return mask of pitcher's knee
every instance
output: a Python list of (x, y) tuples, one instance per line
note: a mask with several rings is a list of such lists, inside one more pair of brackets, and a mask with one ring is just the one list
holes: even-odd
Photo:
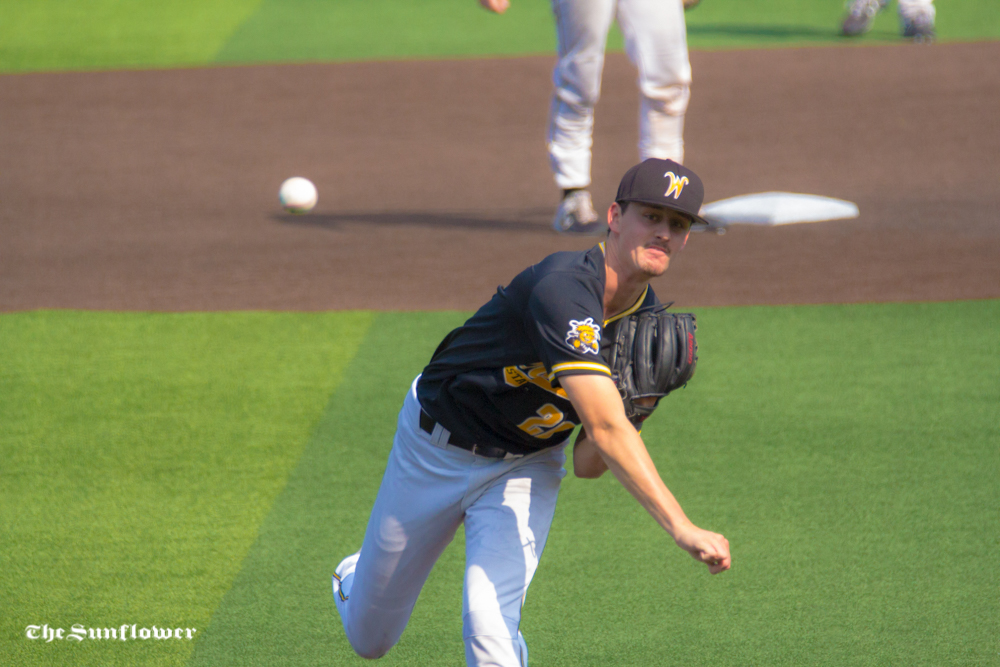
[(355, 653), (362, 658), (375, 660), (382, 657), (388, 653), (394, 645), (395, 642), (388, 641), (387, 638), (368, 638), (370, 637), (356, 639), (348, 635), (348, 639)]
[(361, 622), (355, 617), (350, 624), (345, 624), (345, 630), (349, 643), (357, 655), (366, 659), (378, 659), (387, 654), (398, 641), (403, 630), (381, 623), (376, 619), (368, 623)]
[(690, 98), (690, 86), (686, 84), (672, 84), (674, 85), (659, 86), (647, 85), (642, 87), (641, 92), (643, 105), (651, 112), (672, 116), (683, 116), (686, 112)]

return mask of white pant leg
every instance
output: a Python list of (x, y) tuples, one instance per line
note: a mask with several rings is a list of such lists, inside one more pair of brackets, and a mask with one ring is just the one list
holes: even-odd
[(497, 470), (509, 469), (498, 477), (493, 470), (483, 467), (478, 476), (483, 480), (482, 491), (466, 510), (466, 567), (463, 612), (463, 626), (467, 664), (471, 667), (527, 667), (527, 647), (519, 630), (521, 608), (529, 585), (535, 572), (550, 529), (561, 480), (565, 474), (565, 453), (561, 446), (510, 464), (505, 462), (490, 465)]
[(426, 433), (419, 429), (419, 403), (416, 398), (415, 380), (400, 412), (394, 442), (353, 575), (344, 578), (340, 588), (347, 599), (335, 598), (349, 642), (358, 654), (367, 658), (377, 658), (388, 652), (398, 641), (408, 621), (420, 591), (437, 559), (452, 539), (463, 517), (462, 501), (467, 492), (474, 455), (453, 447), (442, 448), (434, 444)]
[(599, 97), (607, 36), (614, 14), (615, 0), (551, 0), (557, 28), (558, 61), (553, 74), (554, 92), (549, 114), (547, 144), (551, 167), (557, 186), (561, 188), (581, 188), (589, 186), (591, 181), (591, 153), (595, 106)]
[(625, 41), (626, 51), (638, 70), (640, 95), (639, 141), (640, 161), (652, 157), (684, 162), (683, 126), (690, 95), (691, 69), (688, 54), (683, 6), (681, 0), (618, 0), (617, 18)]
[(922, 13), (929, 13), (931, 19), (935, 18), (935, 8), (933, 4), (933, 0), (899, 0), (898, 7), (898, 11), (900, 16), (908, 18), (912, 18)]

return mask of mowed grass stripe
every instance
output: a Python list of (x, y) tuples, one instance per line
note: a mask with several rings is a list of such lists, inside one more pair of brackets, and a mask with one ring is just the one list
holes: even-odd
[(176, 665), (185, 663), (195, 643), (186, 641), (32, 642), (25, 637), (26, 625), (110, 627), (136, 623), (141, 627), (191, 627), (203, 631), (256, 536), (259, 525), (286, 480), (373, 317), (370, 313), (293, 314), (289, 313), (161, 314), (57, 311), (0, 315), (0, 556), (0, 654), (5, 665)]
[(311, 0), (263, 0), (259, 10), (239, 27), (215, 57), (221, 63), (312, 61), (351, 61), (537, 54), (556, 52), (555, 24), (549, 0), (515, 0), (503, 17), (486, 12), (476, 0), (344, 0), (320, 4)]
[(162, 0), (141, 2), (124, 0), (4, 0), (0, 5), (0, 71), (14, 72), (56, 70), (89, 70), (195, 66), (210, 63), (235, 30), (257, 10), (262, 0)]
[[(127, 2), (123, 0), (5, 0), (0, 6), (0, 72), (185, 67), (213, 64), (508, 56), (555, 53), (556, 38), (550, 0), (514, 0), (505, 16), (490, 15), (474, 0), (165, 0), (154, 2)], [(810, 2), (803, 0), (707, 0), (686, 15), (689, 45), (695, 49), (761, 48), (810, 45), (852, 45), (862, 43), (901, 43), (894, 3), (880, 15), (868, 36), (846, 40), (838, 35), (845, 8), (841, 0)], [(937, 31), (939, 41), (1000, 40), (1000, 15), (993, 0), (953, 0), (938, 5)], [(620, 32), (612, 29), (608, 48), (619, 52), (623, 46)]]
[[(263, 524), (241, 570), (196, 646), (190, 665), (211, 667), (290, 664), (305, 665), (363, 664), (349, 649), (333, 602), (330, 577), (339, 560), (360, 548), (368, 515), (379, 485), (394, 433), (398, 411), (410, 383), (427, 362), (441, 338), (466, 318), (463, 314), (447, 313), (382, 313), (375, 319), (363, 344), (344, 373), (344, 377), (297, 466)], [(416, 656), (417, 664), (465, 664), (460, 650), (455, 653), (455, 642), (461, 638), (461, 552), (451, 549), (438, 568), (414, 618), (414, 629), (404, 639), (404, 647), (378, 663), (397, 666)]]
[[(1000, 509), (996, 492), (1000, 358), (1000, 301), (948, 303), (699, 309), (701, 364), (693, 383), (667, 400), (645, 429), (646, 441), (663, 475), (695, 522), (725, 533), (732, 541), (736, 567), (721, 577), (711, 577), (674, 546), (610, 475), (596, 482), (567, 477), (548, 548), (526, 603), (523, 625), (535, 663), (551, 665), (628, 665), (679, 662), (694, 665), (964, 665), (993, 664), (999, 619), (995, 521)], [(350, 653), (329, 590), (329, 573), (342, 556), (357, 548), (382, 474), (403, 393), (445, 331), (462, 320), (460, 314), (381, 314), (326, 414), (194, 656), (194, 665), (365, 664)], [(401, 643), (382, 661), (388, 665), (462, 665), (461, 624), (462, 532), (434, 570)]]

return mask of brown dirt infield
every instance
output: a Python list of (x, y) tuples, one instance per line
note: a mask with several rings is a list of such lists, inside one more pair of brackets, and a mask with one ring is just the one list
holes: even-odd
[[(51, 308), (174, 310), (273, 309), (474, 309), (523, 267), (556, 250), (587, 248), (594, 240), (559, 237), (547, 228), (558, 197), (546, 165), (544, 132), (552, 58), (249, 67), (164, 71), (0, 76), (0, 311)], [(808, 192), (855, 200), (863, 211), (859, 220), (773, 228), (735, 228), (724, 236), (693, 235), (688, 248), (655, 287), (660, 295), (683, 306), (1000, 298), (1000, 68), (1000, 43), (692, 53), (695, 81), (687, 128), (688, 164), (704, 177), (709, 200), (768, 189)], [(632, 68), (623, 56), (609, 56), (595, 134), (594, 196), (601, 207), (609, 204), (619, 177), (635, 160), (637, 102)], [(281, 214), (275, 198), (279, 183), (291, 174), (311, 177), (321, 192), (317, 213), (299, 218)]]

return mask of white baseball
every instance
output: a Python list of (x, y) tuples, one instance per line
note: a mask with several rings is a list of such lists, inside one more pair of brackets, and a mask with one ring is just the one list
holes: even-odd
[(284, 209), (291, 213), (306, 213), (315, 207), (318, 197), (317, 189), (311, 181), (302, 177), (291, 177), (283, 182), (279, 191), (279, 199)]

